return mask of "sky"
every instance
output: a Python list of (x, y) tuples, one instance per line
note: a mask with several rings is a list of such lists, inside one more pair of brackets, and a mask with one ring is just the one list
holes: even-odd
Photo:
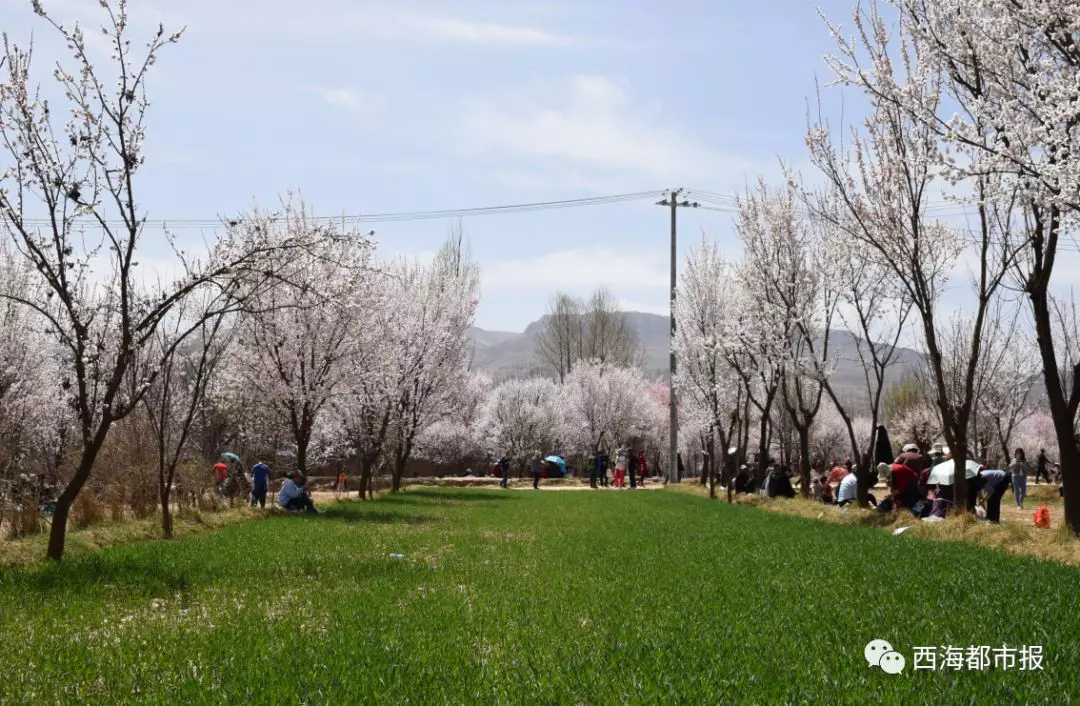
[[(809, 172), (803, 139), (816, 84), (832, 80), (823, 58), (833, 47), (814, 3), (800, 0), (689, 0), (674, 6), (631, 0), (488, 1), (374, 0), (129, 0), (132, 39), (143, 41), (160, 20), (169, 32), (187, 26), (181, 42), (164, 49), (151, 74), (146, 166), (139, 174), (140, 205), (153, 223), (237, 215), (255, 203), (269, 208), (294, 191), (320, 216), (351, 216), (555, 201), (683, 187), (734, 196), (759, 177), (778, 179), (780, 160)], [(583, 296), (600, 284), (611, 288), (627, 310), (668, 313), (669, 215), (653, 198), (624, 203), (463, 219), (462, 227), (485, 275), (476, 325), (491, 330), (519, 331), (542, 315), (556, 290)], [(452, 225), (444, 219), (372, 224), (383, 254), (431, 257)], [(26, 0), (0, 2), (0, 25), (14, 42), (33, 37), (43, 67), (63, 53)], [(704, 235), (739, 253), (731, 212), (696, 209), (679, 212), (679, 258)], [(41, 0), (57, 18), (96, 28), (104, 17), (97, 0)], [(827, 115), (852, 114), (859, 97), (823, 86)], [(855, 0), (822, 0), (819, 7), (829, 18), (847, 24)], [(209, 236), (190, 228), (177, 230), (182, 242)], [(147, 237), (163, 242), (159, 225)]]

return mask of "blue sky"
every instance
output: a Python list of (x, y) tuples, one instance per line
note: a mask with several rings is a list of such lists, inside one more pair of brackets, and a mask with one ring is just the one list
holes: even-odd
[[(672, 6), (634, 0), (528, 1), (205, 0), (130, 0), (134, 37), (142, 38), (161, 19), (168, 30), (188, 26), (181, 44), (165, 49), (152, 77), (147, 166), (141, 175), (142, 204), (153, 221), (233, 215), (255, 201), (272, 206), (288, 190), (299, 190), (320, 216), (457, 208), (596, 196), (682, 186), (733, 195), (762, 174), (776, 178), (779, 158), (804, 167), (807, 101), (830, 75), (822, 60), (832, 43), (813, 3), (795, 0), (721, 1), (692, 0)], [(462, 224), (486, 275), (477, 324), (487, 329), (518, 330), (541, 315), (556, 289), (583, 295), (600, 283), (611, 287), (629, 309), (667, 313), (668, 213), (648, 200), (637, 203), (467, 219)], [(421, 221), (376, 224), (379, 247), (387, 254), (429, 255), (445, 238), (447, 222)], [(0, 24), (15, 41), (37, 35), (40, 60), (57, 56), (28, 0), (0, 3)], [(704, 232), (738, 250), (730, 212), (682, 211), (680, 226), (682, 251)], [(42, 0), (57, 16), (101, 23), (97, 0)], [(846, 21), (855, 0), (825, 0), (820, 7), (830, 18)], [(825, 89), (831, 111), (858, 101), (836, 89)]]

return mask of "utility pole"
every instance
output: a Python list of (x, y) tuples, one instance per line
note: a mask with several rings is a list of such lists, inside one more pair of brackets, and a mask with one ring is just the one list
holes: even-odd
[(678, 425), (675, 380), (676, 367), (675, 342), (676, 325), (675, 310), (677, 270), (677, 212), (680, 207), (696, 208), (700, 204), (686, 200), (678, 200), (683, 188), (668, 190), (666, 199), (657, 202), (657, 205), (670, 207), (670, 307), (669, 311), (670, 325), (669, 358), (670, 420), (670, 440), (668, 474), (668, 482), (679, 483), (678, 458)]

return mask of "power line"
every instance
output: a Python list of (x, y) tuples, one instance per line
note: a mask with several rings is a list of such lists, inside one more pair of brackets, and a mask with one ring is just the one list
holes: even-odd
[[(564, 200), (466, 208), (420, 211), (393, 212), (351, 215), (309, 217), (309, 220), (321, 222), (336, 222), (345, 221), (363, 223), (377, 223), (411, 221), (485, 216), (615, 204), (655, 198), (664, 194), (662, 190), (648, 191)], [(147, 220), (143, 226), (158, 226), (164, 229), (212, 228), (241, 222), (241, 218), (220, 218), (216, 219), (196, 218), (176, 218), (160, 220)], [(44, 218), (27, 218), (24, 223), (31, 226), (51, 226), (51, 220)], [(102, 228), (98, 221), (77, 222), (77, 227), (90, 228)], [(112, 227), (123, 227), (123, 220), (106, 220), (106, 224)], [(269, 220), (280, 220), (280, 216)]]

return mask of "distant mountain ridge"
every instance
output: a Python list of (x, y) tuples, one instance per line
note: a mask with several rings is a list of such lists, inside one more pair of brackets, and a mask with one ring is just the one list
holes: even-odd
[[(540, 365), (535, 355), (536, 340), (545, 323), (546, 316), (530, 323), (522, 333), (490, 331), (474, 327), (469, 332), (474, 345), (473, 368), (487, 373), (498, 380), (540, 372)], [(632, 328), (636, 331), (645, 353), (644, 368), (649, 379), (666, 378), (668, 374), (670, 325), (668, 317), (640, 312), (624, 312)], [(858, 356), (855, 336), (844, 330), (833, 330), (830, 335), (830, 348), (835, 350), (837, 366), (832, 379), (838, 389), (855, 394), (865, 389), (864, 372)], [(895, 383), (918, 368), (922, 362), (922, 354), (908, 348), (897, 348), (895, 365), (887, 372), (886, 385)]]

